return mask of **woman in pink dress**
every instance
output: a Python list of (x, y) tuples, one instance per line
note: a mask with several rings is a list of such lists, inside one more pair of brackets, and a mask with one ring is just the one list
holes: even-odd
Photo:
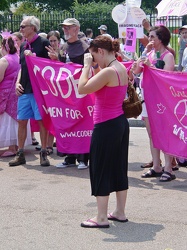
[(8, 150), (2, 152), (1, 157), (10, 156), (16, 155), (17, 147), (17, 133), (18, 129), (17, 120), (17, 97), (15, 93), (15, 83), (20, 67), (19, 61), (19, 57), (17, 53), (17, 49), (14, 42), (13, 38), (11, 37), (3, 38), (2, 45), (2, 53), (3, 57), (0, 60), (0, 118), (0, 148), (8, 147)]

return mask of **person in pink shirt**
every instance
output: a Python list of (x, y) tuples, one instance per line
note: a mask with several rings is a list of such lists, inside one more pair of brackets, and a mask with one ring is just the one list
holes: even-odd
[(17, 138), (17, 131), (18, 127), (17, 116), (17, 103), (18, 99), (15, 90), (15, 83), (20, 67), (19, 61), (19, 57), (17, 53), (17, 49), (14, 42), (13, 38), (9, 35), (8, 37), (4, 37), (2, 41), (2, 53), (3, 57), (0, 60), (0, 148), (8, 148), (8, 150), (2, 151), (1, 157), (6, 157), (15, 155), (17, 151), (17, 147), (18, 143)]
[[(90, 176), (92, 195), (96, 196), (97, 204), (97, 215), (91, 219), (85, 221), (81, 223), (81, 227), (92, 228), (108, 228), (109, 226), (108, 220), (114, 220), (120, 222), (127, 222), (128, 220), (125, 214), (125, 208), (128, 185), (128, 178), (127, 174), (128, 164), (129, 125), (122, 109), (122, 103), (126, 95), (128, 80), (126, 68), (115, 58), (115, 51), (114, 42), (108, 37), (100, 35), (91, 41), (89, 49), (90, 53), (86, 53), (84, 59), (84, 65), (81, 76), (79, 81), (78, 90), (80, 94), (87, 94), (94, 93), (95, 97), (95, 102), (93, 118), (94, 124), (94, 128), (92, 136), (90, 151)], [(108, 213), (108, 206), (109, 196), (111, 192), (116, 192), (117, 205), (115, 209), (112, 213)], [(89, 72), (93, 65), (95, 73), (93, 77), (89, 79)]]

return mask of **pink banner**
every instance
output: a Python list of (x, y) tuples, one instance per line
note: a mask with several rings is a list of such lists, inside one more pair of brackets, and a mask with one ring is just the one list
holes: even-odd
[(171, 155), (180, 157), (187, 158), (187, 83), (187, 73), (182, 72), (170, 72), (162, 70), (150, 68), (146, 66), (144, 68), (143, 87), (144, 85), (144, 95), (148, 113), (151, 128), (151, 132), (154, 146), (159, 149)]
[(51, 60), (35, 57), (31, 57), (27, 56), (27, 63), (32, 84), (33, 89), (45, 127), (54, 134), (57, 140), (57, 147), (59, 152), (68, 153), (89, 153), (90, 139), (92, 134), (93, 124), (92, 113), (93, 115), (93, 100), (91, 95), (80, 95), (78, 92), (78, 82), (80, 75), (82, 66), (77, 64), (66, 64), (59, 62), (55, 62)]
[[(57, 140), (57, 148), (59, 152), (80, 154), (89, 152), (90, 142), (93, 126), (93, 110), (94, 100), (93, 95), (80, 95), (78, 92), (78, 82), (81, 72), (82, 65), (70, 63), (67, 64), (42, 58), (27, 56), (26, 59), (34, 93), (45, 127), (53, 134), (54, 134)], [(128, 67), (133, 63), (132, 62), (122, 63)]]

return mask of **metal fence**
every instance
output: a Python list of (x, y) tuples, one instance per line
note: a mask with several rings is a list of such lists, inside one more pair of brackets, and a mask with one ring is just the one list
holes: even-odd
[[(86, 13), (83, 15), (76, 15), (76, 13), (68, 13), (64, 12), (59, 14), (42, 14), (38, 16), (41, 22), (41, 32), (45, 32), (47, 33), (51, 30), (59, 30), (62, 36), (62, 31), (58, 24), (68, 17), (74, 17), (80, 21), (81, 27), (81, 31), (85, 31), (87, 27), (88, 28), (92, 28), (95, 36), (99, 35), (98, 27), (102, 24), (106, 24), (108, 27), (108, 32), (114, 37), (118, 37), (118, 28), (116, 23), (112, 20), (111, 13), (105, 14), (100, 13), (92, 14)], [(178, 30), (182, 25), (182, 17), (170, 17), (166, 23), (166, 18), (162, 18), (158, 20), (156, 18), (156, 14), (152, 14), (148, 16), (148, 18), (153, 26), (158, 22), (166, 25), (170, 29), (172, 36), (170, 44), (175, 50), (178, 55), (178, 45), (177, 41), (178, 35)], [(19, 27), (23, 17), (22, 15), (15, 15), (11, 13), (6, 15), (0, 15), (0, 30), (6, 29), (13, 32), (19, 31)]]

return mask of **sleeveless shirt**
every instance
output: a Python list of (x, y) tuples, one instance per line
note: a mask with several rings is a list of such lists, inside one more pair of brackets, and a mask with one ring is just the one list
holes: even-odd
[(95, 101), (93, 117), (94, 124), (100, 123), (108, 120), (113, 119), (123, 114), (122, 105), (124, 99), (127, 91), (127, 85), (121, 86), (119, 76), (116, 70), (117, 69), (114, 69), (116, 72), (118, 76), (119, 84), (118, 86), (111, 87), (105, 86), (101, 89), (96, 92), (95, 93)]

